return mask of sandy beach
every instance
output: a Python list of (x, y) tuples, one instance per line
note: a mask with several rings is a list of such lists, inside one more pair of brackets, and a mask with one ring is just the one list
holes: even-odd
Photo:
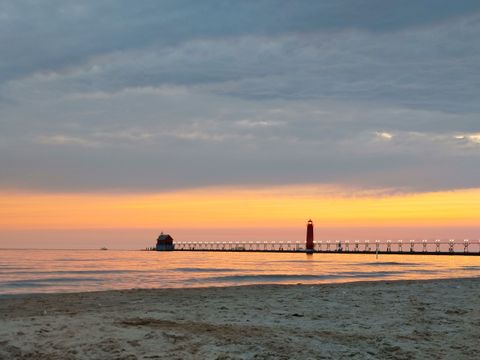
[(0, 359), (347, 359), (478, 359), (480, 331), (480, 278), (416, 281), (376, 282), (324, 285), (296, 285), (290, 286), (272, 285), (214, 288), (138, 290), (55, 294), (5, 296), (0, 298)]

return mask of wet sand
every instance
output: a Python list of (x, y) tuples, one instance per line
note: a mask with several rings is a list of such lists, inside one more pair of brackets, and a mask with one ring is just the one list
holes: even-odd
[(324, 285), (268, 285), (219, 288), (138, 290), (59, 294), (0, 296), (0, 359), (456, 359), (479, 359), (480, 352), (480, 278), (438, 280), (355, 283)]

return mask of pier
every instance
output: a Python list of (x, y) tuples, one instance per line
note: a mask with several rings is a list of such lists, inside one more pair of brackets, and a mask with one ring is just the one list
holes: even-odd
[(176, 242), (170, 235), (161, 233), (157, 240), (155, 251), (199, 251), (222, 252), (234, 252), (305, 253), (309, 254), (320, 253), (359, 254), (374, 254), (451, 255), (480, 256), (480, 240), (430, 239), (414, 240), (416, 239), (404, 240), (400, 239), (394, 240), (314, 240), (313, 223), (310, 219), (307, 223), (306, 242), (294, 241), (211, 241)]
[(406, 255), (410, 254), (423, 255), (459, 255), (480, 256), (480, 240), (469, 240), (467, 239), (460, 241), (452, 239), (448, 240), (410, 240), (406, 241), (402, 240), (377, 240), (371, 241), (367, 240), (323, 241), (313, 241), (313, 247), (309, 249), (306, 244), (298, 241), (256, 241), (234, 242), (230, 241), (220, 242), (209, 242), (205, 241), (187, 242), (174, 242), (173, 251), (199, 251), (222, 252), (239, 252), (314, 253), (363, 254), (399, 254)]

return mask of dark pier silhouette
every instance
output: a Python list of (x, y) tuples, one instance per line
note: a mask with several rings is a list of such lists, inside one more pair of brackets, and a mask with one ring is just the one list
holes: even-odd
[(322, 253), (353, 254), (391, 254), (414, 255), (451, 255), (480, 256), (480, 241), (468, 241), (463, 243), (453, 240), (444, 241), (440, 240), (429, 241), (425, 240), (417, 241), (411, 240), (407, 242), (400, 241), (375, 241), (371, 242), (367, 240), (362, 241), (358, 240), (354, 241), (328, 241), (314, 241), (313, 249), (309, 249), (303, 244), (299, 242), (286, 241), (282, 242), (271, 241), (235, 242), (175, 242), (172, 251), (200, 251), (223, 252), (246, 252), (305, 253), (309, 254)]
[(313, 221), (309, 220), (307, 224), (306, 241), (222, 241), (218, 242), (212, 241), (175, 242), (170, 235), (161, 234), (157, 241), (156, 251), (199, 251), (222, 252), (238, 252), (301, 253), (313, 254), (318, 253), (357, 254), (381, 254), (424, 255), (449, 255), (480, 256), (480, 240), (469, 240), (441, 239), (429, 240), (425, 239), (419, 240), (334, 240), (314, 240)]

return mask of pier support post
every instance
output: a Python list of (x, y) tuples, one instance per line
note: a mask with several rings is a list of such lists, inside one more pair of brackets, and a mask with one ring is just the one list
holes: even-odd
[(365, 240), (364, 242), (365, 246), (365, 250), (366, 252), (370, 252), (371, 248), (370, 249), (370, 244), (369, 240)]
[(455, 244), (453, 239), (450, 239), (449, 242), (449, 253), (453, 253), (454, 251), (454, 244)]
[(343, 250), (341, 241), (337, 240), (336, 243), (337, 244), (336, 251), (338, 252), (342, 252)]

